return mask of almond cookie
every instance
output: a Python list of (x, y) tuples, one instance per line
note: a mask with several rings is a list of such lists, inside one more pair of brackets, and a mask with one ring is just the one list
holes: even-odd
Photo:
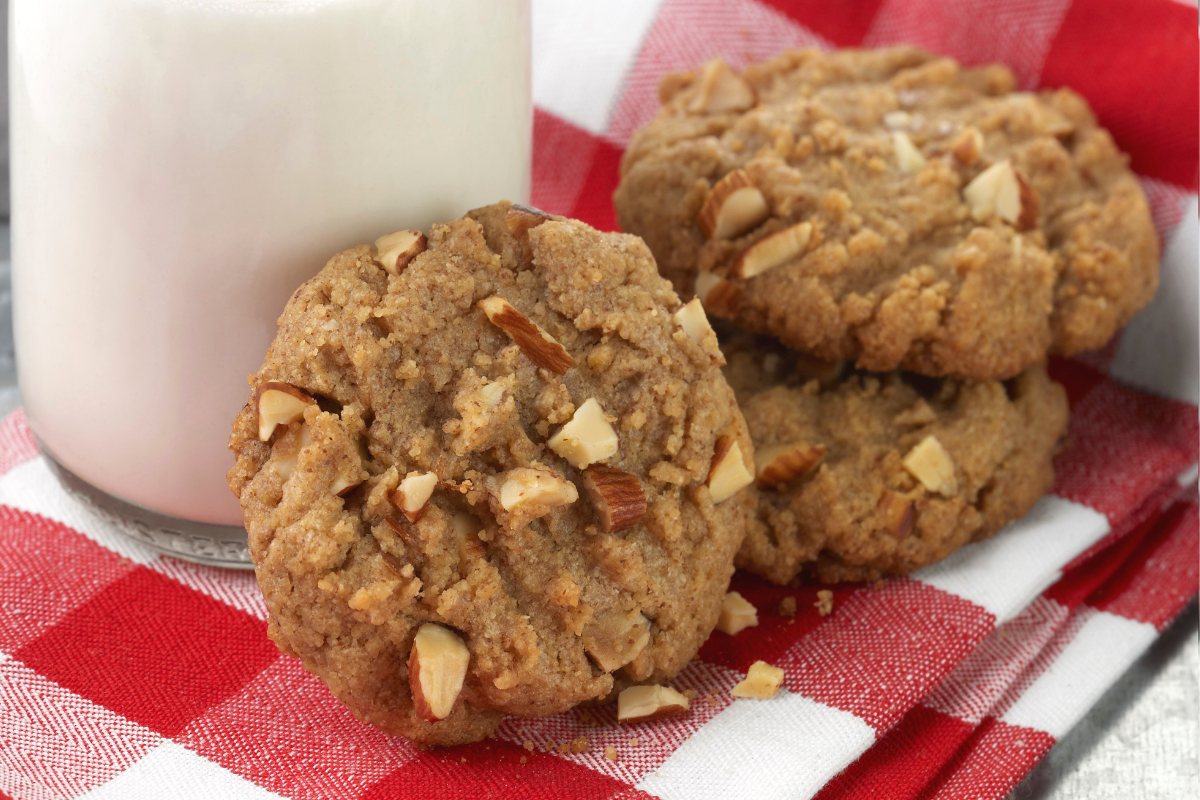
[(724, 363), (699, 303), (683, 306), (641, 240), (505, 203), (484, 208), (428, 232), (400, 231), (337, 255), (288, 302), (248, 403), (236, 419), (230, 446), (238, 458), (228, 478), (242, 505), (258, 580), (270, 610), (269, 634), (282, 650), (298, 657), (361, 719), (424, 746), (478, 741), (492, 732), (504, 714), (546, 715), (610, 694), (615, 684), (659, 683), (673, 677), (695, 653), (716, 622), (753, 501), (742, 490), (752, 479), (753, 445), (719, 365)]
[(839, 375), (838, 367), (759, 343), (754, 348), (730, 350), (727, 375), (736, 392), (756, 447), (757, 514), (736, 561), (738, 565), (784, 584), (805, 569), (824, 582), (867, 580), (908, 573), (936, 562), (968, 542), (982, 540), (1023, 515), (1053, 486), (1053, 458), (1067, 427), (1066, 392), (1037, 364), (1007, 382), (928, 378), (907, 373)]
[(698, 293), (709, 312), (829, 360), (852, 359), (863, 369), (991, 379), (1012, 377), (1050, 352), (1067, 355), (1101, 347), (1151, 299), (1157, 285), (1158, 243), (1143, 192), (1108, 132), (1098, 126), (1085, 101), (1072, 91), (1017, 92), (1009, 69), (995, 65), (975, 69), (908, 47), (873, 51), (793, 51), (738, 73), (717, 60), (695, 73), (666, 76), (659, 88), (663, 106), (656, 118), (635, 134), (624, 156), (615, 202), (621, 227), (643, 237), (684, 298)]

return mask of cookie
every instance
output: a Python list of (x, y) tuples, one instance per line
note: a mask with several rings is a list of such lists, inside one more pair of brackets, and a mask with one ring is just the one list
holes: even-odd
[(659, 87), (663, 106), (656, 118), (634, 135), (621, 163), (621, 182), (614, 196), (620, 226), (643, 237), (683, 297), (700, 294), (709, 312), (828, 360), (853, 359), (863, 369), (991, 379), (1009, 378), (1053, 352), (1066, 355), (1102, 347), (1152, 296), (1157, 285), (1158, 243), (1143, 192), (1108, 132), (1098, 126), (1084, 99), (1069, 90), (1018, 92), (1011, 71), (997, 64), (971, 70), (911, 47), (880, 50), (793, 51), (738, 73), (716, 60), (694, 74), (668, 75)]
[(242, 506), (258, 581), (270, 610), (268, 633), (281, 649), (300, 658), (360, 719), (424, 745), (452, 745), (487, 737), (505, 714), (546, 715), (611, 694), (615, 686), (668, 681), (693, 656), (716, 622), (749, 514), (752, 443), (720, 366), (716, 340), (697, 302), (683, 307), (641, 240), (504, 203), (422, 233), (401, 231), (339, 254), (292, 296), (230, 441), (237, 460), (227, 477)]
[(784, 584), (804, 569), (825, 582), (864, 580), (908, 573), (942, 559), (966, 543), (984, 539), (1025, 514), (1054, 484), (1053, 458), (1066, 431), (1068, 411), (1065, 391), (1037, 364), (1007, 382), (925, 377), (905, 373), (873, 374), (852, 371), (839, 377), (836, 365), (822, 365), (806, 357), (761, 345), (730, 351), (727, 376), (734, 387), (757, 450), (757, 513), (737, 558), (738, 565)]

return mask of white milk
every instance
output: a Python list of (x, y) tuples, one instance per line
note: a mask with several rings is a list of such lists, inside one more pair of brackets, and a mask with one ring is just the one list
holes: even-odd
[(61, 463), (102, 490), (151, 509), (202, 522), (241, 524), (241, 514), (223, 476), (233, 460), (226, 447), (233, 419), (248, 397), (246, 376), (258, 369), (288, 296), (335, 252), (402, 227), (424, 227), (502, 198), (528, 199), (531, 125), (528, 0), (11, 0), (11, 54), (13, 290), (19, 380), (32, 429)]

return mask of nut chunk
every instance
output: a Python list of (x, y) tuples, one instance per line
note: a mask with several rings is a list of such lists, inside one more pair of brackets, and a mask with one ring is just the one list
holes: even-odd
[(699, 79), (699, 91), (688, 104), (688, 111), (695, 113), (719, 113), (744, 111), (754, 106), (757, 101), (755, 90), (722, 60), (718, 58), (707, 63), (702, 70)]
[(826, 447), (822, 445), (810, 446), (804, 443), (796, 443), (765, 448), (755, 454), (756, 468), (758, 474), (756, 485), (761, 489), (781, 488), (788, 483), (803, 475), (817, 465), (826, 452)]
[(808, 248), (811, 239), (813, 227), (810, 222), (801, 222), (772, 234), (758, 241), (743, 253), (735, 263), (732, 270), (735, 277), (747, 279), (765, 272), (802, 256)]
[(502, 509), (510, 515), (506, 523), (507, 527), (514, 528), (544, 515), (557, 506), (570, 505), (578, 499), (578, 491), (574, 485), (550, 470), (527, 468), (517, 468), (508, 472), (499, 492), (499, 502)]
[(671, 687), (652, 685), (641, 685), (627, 688), (618, 695), (618, 722), (631, 724), (656, 720), (684, 713), (689, 709), (689, 702), (687, 697)]
[(438, 482), (436, 473), (412, 473), (402, 480), (396, 490), (389, 495), (389, 499), (403, 512), (410, 522), (415, 523), (423, 516), (429, 500)]
[(594, 463), (605, 461), (617, 452), (619, 444), (618, 435), (606, 417), (600, 404), (593, 398), (589, 398), (575, 412), (572, 418), (547, 443), (550, 449), (578, 469), (583, 469)]
[(766, 699), (773, 697), (783, 683), (784, 671), (780, 668), (772, 666), (763, 661), (756, 661), (750, 667), (746, 678), (733, 688), (732, 693), (735, 697), (743, 698)]
[(673, 314), (673, 319), (678, 323), (686, 335), (695, 342), (719, 365), (724, 365), (726, 362), (720, 350), (717, 336), (707, 318), (700, 297), (695, 297)]
[(640, 611), (634, 611), (628, 614), (617, 614), (608, 616), (590, 625), (582, 638), (583, 647), (604, 672), (613, 672), (634, 660), (649, 644), (651, 623)]
[(400, 275), (411, 260), (427, 249), (427, 239), (422, 232), (414, 230), (401, 230), (382, 236), (376, 240), (377, 259), (387, 272), (393, 275)]
[(913, 448), (905, 457), (902, 462), (905, 469), (921, 482), (928, 491), (949, 497), (954, 495), (958, 489), (954, 461), (937, 438), (931, 434)]
[(268, 441), (273, 433), (276, 426), (280, 424), (289, 424), (302, 418), (305, 409), (316, 402), (308, 393), (286, 383), (272, 381), (261, 384), (256, 390), (255, 407), (258, 415), (259, 437), (261, 441)]
[(770, 215), (770, 209), (760, 190), (755, 186), (743, 170), (737, 169), (727, 174), (713, 186), (700, 211), (699, 224), (708, 239), (728, 239), (733, 238), (758, 225)]
[(418, 717), (429, 722), (436, 722), (445, 718), (449, 715), (463, 686), (470, 659), (470, 652), (460, 636), (443, 626), (426, 622), (418, 629), (408, 661), (410, 687), (414, 705), (414, 710)]
[(725, 435), (717, 439), (713, 460), (707, 480), (713, 504), (719, 504), (753, 482), (754, 477), (747, 468), (739, 445), (732, 437)]
[(506, 332), (534, 364), (562, 376), (575, 362), (562, 345), (539, 326), (512, 306), (507, 300), (496, 295), (479, 301), (478, 305), (492, 323)]
[(993, 165), (976, 176), (963, 190), (963, 195), (976, 221), (985, 221), (994, 214), (1022, 230), (1034, 227), (1038, 219), (1040, 202), (1036, 193), (1016, 170), (1010, 161), (1004, 160)]
[(730, 635), (735, 635), (748, 627), (755, 627), (759, 625), (756, 608), (738, 592), (734, 591), (725, 595), (716, 629)]
[(644, 491), (637, 476), (622, 471), (602, 466), (589, 466), (584, 473), (584, 485), (592, 502), (603, 530), (607, 533), (626, 529), (638, 523), (646, 512), (647, 504)]

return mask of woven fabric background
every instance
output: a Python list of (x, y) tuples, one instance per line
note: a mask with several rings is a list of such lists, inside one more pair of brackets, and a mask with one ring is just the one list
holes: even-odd
[[(60, 488), (18, 410), (0, 424), (0, 798), (509, 798), (999, 798), (1012, 788), (1150, 643), (1197, 591), (1199, 556), (1196, 494), (1197, 423), (1197, 17), (1195, 5), (1167, 0), (909, 0), (623, 0), (607, 2), (534, 2), (534, 204), (612, 230), (616, 164), (632, 131), (654, 114), (656, 81), (665, 71), (690, 68), (718, 53), (737, 66), (793, 46), (878, 46), (911, 41), (971, 64), (998, 59), (1011, 65), (1025, 88), (1068, 85), (1086, 95), (1143, 180), (1164, 245), (1163, 286), (1153, 305), (1105, 351), (1050, 365), (1072, 403), (1071, 449), (1059, 462), (1055, 491), (1011, 528), (907, 579), (833, 587), (834, 613), (821, 617), (815, 603), (819, 585), (784, 589), (738, 573), (733, 586), (760, 608), (761, 625), (733, 637), (716, 633), (674, 684), (695, 694), (689, 714), (650, 725), (618, 726), (612, 709), (578, 710), (542, 720), (507, 719), (492, 741), (424, 754), (355, 721), (297, 661), (281, 655), (265, 636), (266, 609), (251, 577), (166, 558), (117, 533), (105, 519)], [(785, 668), (787, 689), (770, 701), (732, 700), (729, 690), (758, 658)], [(786, 595), (796, 597), (799, 614), (783, 618), (775, 610)], [(582, 736), (589, 742), (585, 753), (567, 752), (564, 745)]]

